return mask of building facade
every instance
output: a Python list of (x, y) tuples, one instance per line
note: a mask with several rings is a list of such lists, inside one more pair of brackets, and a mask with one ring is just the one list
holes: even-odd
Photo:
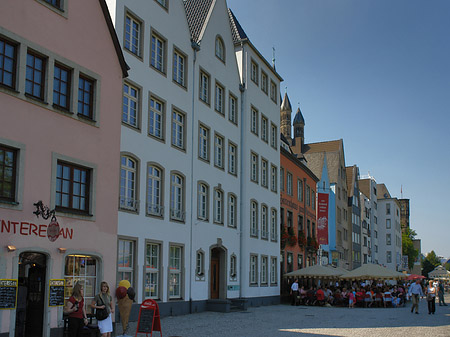
[(351, 255), (352, 265), (351, 270), (360, 267), (362, 263), (362, 239), (361, 216), (361, 205), (359, 185), (359, 169), (355, 164), (354, 166), (346, 167), (346, 173), (348, 196), (348, 225), (352, 230), (352, 249)]
[[(0, 336), (51, 336), (63, 327), (63, 306), (76, 282), (83, 282), (85, 299), (88, 304), (100, 290), (100, 281), (115, 285), (117, 212), (111, 212), (111, 205), (116, 204), (119, 186), (119, 166), (121, 90), (123, 77), (127, 76), (127, 68), (105, 2), (88, 0), (71, 1), (19, 0), (4, 0), (0, 5), (0, 147), (0, 215), (1, 235), (0, 276), (2, 289), (16, 290), (17, 300), (5, 304), (6, 298), (2, 296), (2, 309), (0, 313)], [(36, 211), (43, 211), (37, 218)]]
[(364, 193), (360, 192), (361, 217), (361, 256), (363, 264), (372, 263), (372, 232), (373, 234), (371, 219), (372, 219), (371, 214), (372, 210), (371, 208), (371, 204), (370, 200)]

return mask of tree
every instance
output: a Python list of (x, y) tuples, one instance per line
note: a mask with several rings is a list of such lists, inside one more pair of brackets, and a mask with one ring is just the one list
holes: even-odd
[(419, 252), (418, 250), (414, 248), (413, 241), (416, 235), (417, 235), (415, 231), (409, 228), (408, 228), (403, 232), (402, 233), (402, 253), (404, 256), (408, 256), (408, 268), (411, 270), (413, 267), (416, 260), (418, 256)]
[(428, 273), (434, 270), (437, 266), (441, 265), (441, 261), (437, 258), (436, 254), (433, 249), (425, 258), (422, 263), (422, 275), (428, 278)]

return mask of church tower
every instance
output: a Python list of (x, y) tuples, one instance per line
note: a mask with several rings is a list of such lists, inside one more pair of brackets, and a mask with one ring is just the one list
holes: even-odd
[(294, 153), (299, 154), (303, 153), (304, 143), (304, 130), (305, 122), (302, 114), (300, 108), (298, 108), (295, 115), (293, 122), (294, 134), (292, 148), (294, 152)]
[(280, 131), (287, 140), (291, 143), (291, 118), (292, 108), (287, 93), (285, 93), (281, 106), (280, 111)]

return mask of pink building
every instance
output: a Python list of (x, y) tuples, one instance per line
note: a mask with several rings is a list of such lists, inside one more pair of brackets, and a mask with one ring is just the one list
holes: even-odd
[[(85, 291), (85, 300), (88, 304), (99, 290), (100, 281), (106, 280), (114, 290), (116, 280), (117, 250), (117, 215), (120, 163), (120, 137), (122, 94), (122, 79), (127, 76), (127, 68), (104, 0), (1, 0), (0, 5), (0, 310), (0, 336), (62, 336), (64, 298), (69, 298), (74, 282), (83, 281)], [(57, 226), (51, 216), (47, 218), (33, 214), (37, 209), (33, 204), (39, 201), (55, 211)]]

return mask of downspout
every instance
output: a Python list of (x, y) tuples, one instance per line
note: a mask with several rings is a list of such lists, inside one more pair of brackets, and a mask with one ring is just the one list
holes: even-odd
[(200, 45), (195, 41), (191, 40), (191, 46), (193, 50), (192, 83), (192, 110), (191, 119), (192, 123), (191, 132), (191, 177), (190, 176), (191, 184), (191, 194), (190, 213), (191, 217), (190, 226), (190, 243), (189, 276), (189, 310), (191, 314), (193, 313), (192, 288), (192, 283), (193, 277), (192, 273), (193, 267), (193, 237), (194, 215), (193, 205), (194, 203), (194, 163), (194, 127), (195, 123), (194, 119), (195, 113), (195, 89), (196, 57), (197, 53), (200, 49)]

